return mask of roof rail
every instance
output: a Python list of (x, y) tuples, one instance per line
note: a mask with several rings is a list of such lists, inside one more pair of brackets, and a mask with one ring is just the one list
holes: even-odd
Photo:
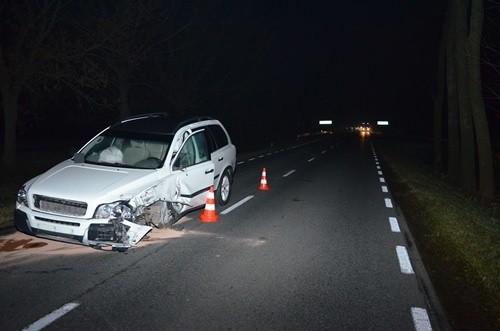
[(188, 117), (184, 120), (183, 120), (176, 125), (175, 130), (177, 130), (181, 127), (190, 124), (206, 120), (210, 120), (214, 119), (213, 117), (209, 116), (201, 116), (199, 115), (197, 116)]
[(133, 120), (144, 118), (163, 117), (168, 117), (173, 115), (170, 113), (162, 112), (164, 113), (143, 113), (145, 114), (132, 115), (124, 118), (120, 120), (121, 123)]

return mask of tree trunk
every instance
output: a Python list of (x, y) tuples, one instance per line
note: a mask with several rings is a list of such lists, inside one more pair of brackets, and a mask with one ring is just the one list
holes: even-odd
[(453, 0), (450, 0), (448, 8), (448, 17), (446, 47), (446, 63), (447, 61), (446, 72), (447, 98), (448, 107), (448, 175), (453, 182), (458, 182), (460, 171), (460, 144), (459, 121), (457, 95), (457, 87), (455, 61), (455, 48), (456, 38), (454, 26), (455, 25), (456, 17), (454, 8), (456, 5)]
[(120, 119), (128, 117), (131, 115), (129, 104), (129, 97), (128, 99), (130, 87), (129, 78), (129, 74), (124, 72), (119, 74), (118, 81), (118, 90), (119, 95), (118, 100), (119, 115)]
[(2, 161), (2, 165), (8, 169), (13, 169), (16, 164), (16, 136), (17, 114), (18, 97), (20, 92), (18, 90), (12, 89), (7, 86), (3, 86), (1, 91), (2, 91), (4, 122), (4, 141)]
[(484, 198), (492, 199), (494, 195), (494, 184), (493, 165), (489, 129), (484, 107), (484, 102), (482, 92), (482, 83), (480, 66), (481, 48), (481, 40), (484, 11), (482, 0), (472, 0), (471, 7), (471, 33), (467, 44), (467, 48), (469, 75), (469, 91), (471, 98), (471, 104), (475, 130), (478, 151), (479, 181), (479, 192)]
[(443, 121), (443, 111), (446, 87), (446, 83), (445, 79), (446, 75), (446, 32), (449, 19), (447, 14), (443, 27), (441, 40), (439, 48), (438, 67), (436, 94), (434, 101), (434, 114), (433, 129), (434, 151), (434, 171), (443, 172), (443, 143), (442, 139), (443, 135), (442, 131)]
[(457, 89), (460, 127), (460, 144), (461, 148), (460, 159), (460, 183), (462, 187), (472, 191), (476, 190), (476, 164), (475, 141), (473, 126), (472, 111), (470, 102), (469, 87), (469, 80), (467, 67), (466, 48), (468, 33), (468, 22), (467, 9), (469, 0), (457, 0), (457, 5), (455, 9), (456, 20), (455, 21), (455, 33), (457, 37), (455, 47), (455, 62), (457, 77)]

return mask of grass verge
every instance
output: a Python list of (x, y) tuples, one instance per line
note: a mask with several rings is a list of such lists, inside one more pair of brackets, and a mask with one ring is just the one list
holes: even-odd
[(392, 144), (386, 142), (377, 144), (393, 196), (403, 211), (424, 263), (453, 330), (500, 330), (500, 231), (498, 213), (492, 204), (486, 204), (476, 197), (458, 190), (441, 175), (434, 172), (428, 163), (415, 152), (418, 148)]

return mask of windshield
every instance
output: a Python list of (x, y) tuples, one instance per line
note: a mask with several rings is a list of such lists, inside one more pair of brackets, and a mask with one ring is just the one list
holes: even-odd
[(150, 169), (160, 168), (163, 164), (172, 138), (172, 136), (166, 136), (142, 134), (126, 132), (118, 132), (111, 130), (107, 130), (92, 140), (80, 151), (84, 156), (84, 162), (89, 163), (102, 165), (119, 166), (131, 168)]

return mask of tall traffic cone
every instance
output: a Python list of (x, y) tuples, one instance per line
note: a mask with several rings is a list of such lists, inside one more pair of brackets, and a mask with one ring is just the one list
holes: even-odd
[(266, 168), (263, 168), (261, 177), (260, 184), (258, 188), (265, 191), (270, 189), (269, 185), (267, 184), (266, 173)]
[(218, 216), (215, 210), (215, 201), (214, 190), (213, 186), (211, 186), (207, 197), (207, 202), (206, 202), (204, 211), (200, 214), (199, 218), (200, 218), (202, 222), (218, 222)]

